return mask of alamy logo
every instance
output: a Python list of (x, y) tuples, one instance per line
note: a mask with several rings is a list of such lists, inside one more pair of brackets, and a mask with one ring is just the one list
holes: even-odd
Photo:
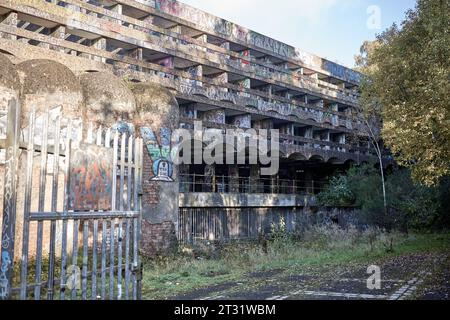
[(153, 164), (153, 181), (173, 182), (173, 166), (184, 164), (188, 165), (195, 164), (217, 165), (225, 164), (229, 165), (240, 164), (261, 165), (261, 175), (277, 175), (279, 168), (279, 131), (274, 129), (270, 130), (242, 129), (233, 130), (229, 129), (225, 133), (220, 129), (203, 128), (201, 121), (195, 121), (193, 130), (180, 128), (173, 131), (167, 128), (160, 128), (159, 133), (159, 140), (156, 133), (149, 127), (140, 128), (140, 132)]
[(381, 288), (381, 270), (379, 266), (372, 265), (367, 268), (367, 274), (371, 275), (370, 276), (367, 280), (367, 288), (370, 290), (380, 290)]
[(366, 23), (368, 29), (372, 30), (376, 30), (381, 29), (381, 10), (379, 6), (375, 5), (372, 5), (368, 7), (366, 11), (369, 16)]
[(80, 290), (81, 288), (81, 271), (79, 267), (74, 265), (70, 265), (67, 269), (68, 279), (67, 277), (66, 287), (70, 290)]
[(172, 136), (172, 144), (176, 146), (171, 151), (173, 161), (175, 165), (186, 164), (200, 164), (204, 163), (207, 165), (220, 164), (225, 164), (229, 165), (240, 164), (261, 165), (261, 175), (268, 175), (272, 176), (277, 174), (279, 169), (279, 131), (274, 129), (270, 130), (242, 129), (227, 129), (225, 134), (221, 129), (204, 129), (201, 121), (194, 121), (193, 135), (190, 130), (184, 129), (179, 129), (175, 130)]

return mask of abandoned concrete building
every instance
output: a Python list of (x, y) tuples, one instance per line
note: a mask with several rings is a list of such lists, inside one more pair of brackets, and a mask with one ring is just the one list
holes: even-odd
[[(310, 219), (317, 219), (313, 211), (315, 196), (334, 172), (347, 170), (352, 163), (360, 163), (370, 158), (370, 147), (354, 111), (358, 103), (358, 86), (361, 75), (353, 70), (306, 52), (174, 0), (0, 0), (0, 116), (6, 116), (9, 99), (16, 98), (20, 101), (23, 117), (21, 127), (25, 129), (32, 107), (39, 113), (58, 106), (65, 117), (79, 117), (83, 122), (111, 128), (121, 126), (143, 139), (142, 212), (142, 248), (150, 253), (168, 249), (172, 238), (187, 243), (201, 239), (213, 240), (257, 237), (259, 233), (282, 217), (291, 230)], [(277, 175), (262, 177), (260, 164), (172, 165), (170, 157), (170, 135), (177, 127), (193, 130), (195, 120), (202, 121), (203, 128), (215, 128), (225, 134), (227, 129), (278, 129), (280, 133), (280, 167)]]

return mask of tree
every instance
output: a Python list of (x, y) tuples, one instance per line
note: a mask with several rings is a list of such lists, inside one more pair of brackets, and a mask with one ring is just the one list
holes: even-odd
[(361, 101), (365, 111), (380, 116), (383, 124), (381, 134), (384, 142), (390, 149), (399, 164), (409, 167), (415, 180), (427, 185), (436, 185), (441, 177), (450, 174), (450, 103), (448, 98), (450, 90), (450, 6), (449, 0), (418, 0), (416, 8), (408, 11), (400, 28), (395, 24), (378, 36), (375, 43), (365, 43), (362, 48), (362, 54), (357, 58), (358, 67), (365, 75), (361, 89)]
[(362, 72), (364, 76), (362, 77), (360, 87), (361, 91), (360, 104), (354, 108), (355, 115), (355, 119), (361, 123), (360, 128), (360, 132), (364, 134), (368, 139), (374, 150), (378, 161), (381, 180), (384, 214), (387, 215), (387, 204), (386, 185), (383, 161), (385, 157), (386, 153), (381, 141), (381, 133), (380, 129), (382, 124), (381, 113), (382, 115), (382, 106), (373, 91), (372, 79), (368, 75), (372, 74), (377, 66), (371, 63), (369, 59), (371, 58), (375, 50), (379, 47), (378, 42), (371, 42), (365, 41), (360, 50), (360, 55), (355, 57), (355, 62), (358, 70)]

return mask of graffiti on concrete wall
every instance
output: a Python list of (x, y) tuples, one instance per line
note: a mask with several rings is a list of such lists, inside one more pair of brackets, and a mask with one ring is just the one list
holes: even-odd
[(321, 69), (330, 73), (331, 76), (337, 77), (348, 81), (355, 82), (360, 79), (360, 74), (353, 70), (306, 52), (284, 43), (215, 16), (174, 0), (155, 0), (155, 9), (187, 20), (201, 27), (204, 31), (217, 33), (233, 40), (238, 40), (262, 49), (273, 52), (280, 56), (298, 61), (300, 64), (308, 66), (314, 69)]
[(155, 61), (152, 62), (159, 65), (160, 65), (167, 68), (173, 69), (174, 67), (174, 61), (173, 57), (168, 57)]
[(152, 166), (153, 176), (150, 181), (156, 181), (173, 182), (173, 163), (171, 155), (171, 130), (167, 128), (160, 128), (160, 141), (158, 141), (157, 137), (152, 129), (148, 127), (143, 127), (140, 131), (146, 147), (151, 159), (153, 164)]
[(240, 128), (251, 128), (251, 115), (240, 115), (235, 117), (234, 116), (233, 123), (234, 125)]
[(70, 210), (80, 211), (99, 210), (111, 211), (111, 203), (113, 179), (113, 149), (89, 144), (80, 144), (79, 148), (75, 149), (70, 160), (69, 179), (69, 186), (68, 191), (70, 189), (68, 205)]
[(225, 111), (221, 109), (217, 109), (215, 110), (211, 110), (204, 113), (203, 121), (211, 122), (219, 124), (225, 124)]
[(133, 124), (128, 122), (122, 121), (118, 121), (111, 128), (113, 133), (117, 132), (120, 134), (127, 134), (128, 137), (134, 135), (135, 133), (135, 129)]

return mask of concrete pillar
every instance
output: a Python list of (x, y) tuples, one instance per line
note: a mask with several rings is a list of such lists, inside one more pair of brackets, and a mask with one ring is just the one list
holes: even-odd
[(261, 189), (259, 185), (260, 179), (260, 168), (258, 164), (254, 164), (256, 165), (250, 165), (250, 176), (249, 180), (250, 186), (249, 185), (250, 191), (250, 193), (257, 193), (261, 192)]
[(244, 97), (250, 97), (250, 95), (246, 92), (245, 91), (245, 89), (251, 89), (251, 80), (250, 78), (247, 78), (237, 81), (237, 85), (239, 86), (239, 89), (244, 91), (245, 92), (239, 92), (238, 94)]
[(176, 26), (171, 27), (167, 30), (171, 30), (169, 31), (176, 33), (181, 34), (181, 27), (180, 25), (176, 25)]
[(216, 109), (208, 111), (207, 111), (204, 113), (203, 120), (207, 122), (210, 122), (218, 124), (225, 124), (225, 111), (222, 109)]
[(215, 165), (206, 165), (204, 169), (204, 179), (203, 192), (215, 192), (215, 188), (216, 180), (215, 182), (216, 177), (215, 172)]
[[(196, 78), (194, 77), (201, 78), (203, 77), (203, 69), (202, 65), (196, 65), (198, 66), (193, 66), (187, 69), (187, 71), (190, 75), (191, 77)], [(201, 86), (203, 85), (202, 81), (195, 80), (191, 79), (189, 79), (188, 82), (192, 85), (197, 86)]]
[[(11, 12), (2, 17), (0, 17), (0, 23), (5, 25), (17, 27), (17, 18), (18, 20), (17, 13), (15, 12)], [(17, 36), (4, 33), (0, 32), (0, 38), (8, 39), (13, 40), (17, 40)]]
[(305, 173), (305, 189), (307, 194), (312, 194), (314, 193), (314, 189), (313, 174), (310, 170), (306, 170)]
[[(136, 49), (131, 49), (129, 52), (129, 56), (140, 61), (144, 60), (143, 59), (143, 49), (141, 48), (134, 48)], [(142, 69), (144, 69), (140, 66), (135, 66), (135, 70), (138, 71), (142, 72)]]
[[(113, 6), (108, 9), (110, 10), (117, 13), (117, 14), (122, 15), (123, 10), (123, 6), (121, 4), (117, 4)], [(117, 19), (112, 18), (108, 18), (111, 19), (109, 20), (116, 23), (120, 25), (122, 25), (122, 21)]]
[[(227, 72), (223, 72), (213, 76), (212, 79), (214, 82), (215, 83), (219, 85), (228, 84), (228, 74)], [(225, 92), (228, 92), (228, 88), (226, 88), (220, 87), (219, 90), (221, 90)]]
[(243, 115), (235, 116), (233, 119), (233, 124), (239, 128), (246, 129), (250, 129), (251, 127), (251, 115), (249, 114), (245, 114)]
[(229, 184), (229, 192), (232, 193), (239, 193), (239, 170), (238, 165), (230, 165), (228, 166)]
[(176, 237), (178, 227), (179, 205), (178, 201), (179, 195), (178, 167), (174, 165), (171, 153), (172, 146), (171, 141), (172, 134), (179, 126), (179, 107), (174, 95), (171, 91), (159, 85), (152, 83), (140, 83), (132, 86), (132, 91), (136, 100), (137, 111), (134, 123), (137, 131), (144, 141), (144, 153), (142, 213), (141, 248), (144, 255), (151, 256), (159, 253), (164, 254), (171, 252), (177, 246)]

